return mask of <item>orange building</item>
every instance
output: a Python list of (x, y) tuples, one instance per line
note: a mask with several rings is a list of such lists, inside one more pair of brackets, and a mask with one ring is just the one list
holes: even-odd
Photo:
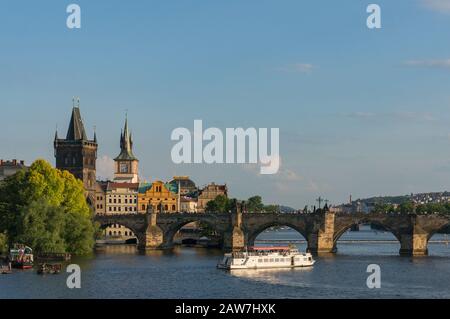
[(164, 182), (160, 181), (156, 181), (152, 183), (142, 183), (139, 188), (138, 199), (138, 213), (145, 213), (147, 210), (149, 205), (152, 205), (154, 210), (159, 212), (162, 209), (163, 212), (179, 212), (178, 203), (178, 197), (179, 195), (169, 190), (168, 186)]

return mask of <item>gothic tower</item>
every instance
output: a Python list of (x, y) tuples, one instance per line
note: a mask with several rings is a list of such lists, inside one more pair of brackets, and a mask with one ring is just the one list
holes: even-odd
[(93, 206), (95, 202), (96, 174), (96, 169), (97, 149), (98, 147), (96, 135), (94, 132), (94, 140), (88, 140), (80, 114), (79, 103), (78, 99), (78, 105), (73, 107), (71, 117), (67, 134), (65, 139), (59, 139), (56, 131), (54, 142), (54, 146), (56, 162), (56, 168), (62, 170), (66, 170), (82, 181), (88, 197), (88, 202)]
[(124, 129), (121, 133), (120, 142), (121, 153), (114, 159), (115, 163), (115, 171), (114, 178), (116, 182), (133, 183), (139, 183), (138, 172), (138, 159), (134, 156), (132, 148), (133, 148), (133, 143), (131, 133), (129, 132), (127, 119), (126, 117)]

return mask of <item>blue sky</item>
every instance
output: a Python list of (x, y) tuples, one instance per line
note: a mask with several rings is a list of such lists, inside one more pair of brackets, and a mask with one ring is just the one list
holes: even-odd
[[(141, 175), (147, 179), (167, 179), (176, 174), (188, 174), (200, 185), (213, 181), (228, 184), (232, 195), (242, 199), (258, 193), (267, 201), (302, 207), (321, 195), (336, 203), (345, 202), (351, 193), (353, 198), (415, 192), (449, 190), (450, 170), (450, 0), (348, 1), (275, 1), (247, 0), (215, 1), (8, 1), (0, 0), (0, 96), (1, 100), (0, 157), (25, 159), (28, 163), (37, 158), (44, 158), (54, 163), (52, 141), (57, 124), (61, 136), (65, 135), (74, 96), (79, 96), (86, 129), (91, 137), (95, 125), (100, 145), (99, 175), (108, 175), (112, 158), (119, 153), (119, 138), (126, 108), (135, 141), (135, 153), (140, 159)], [(172, 130), (177, 127), (193, 128), (193, 119), (202, 119), (205, 127), (280, 127), (281, 168), (278, 175), (262, 177), (254, 167), (242, 165), (174, 165), (170, 157)], [(382, 30), (369, 30), (366, 26), (366, 6), (371, 3), (380, 4), (382, 12)], [(81, 30), (71, 30), (66, 27), (66, 6), (75, 2), (81, 6)]]

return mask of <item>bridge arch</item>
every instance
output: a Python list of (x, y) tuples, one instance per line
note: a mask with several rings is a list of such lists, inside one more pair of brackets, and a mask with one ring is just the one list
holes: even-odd
[(401, 246), (400, 233), (387, 222), (378, 218), (364, 217), (364, 218), (353, 220), (338, 227), (334, 234), (333, 241), (334, 246), (334, 250), (336, 250), (338, 241), (341, 237), (345, 233), (354, 226), (357, 225), (368, 223), (383, 227), (385, 229), (391, 233), (395, 238)]
[(185, 226), (192, 223), (196, 222), (201, 224), (205, 224), (212, 229), (216, 233), (219, 238), (220, 244), (222, 247), (224, 238), (224, 233), (218, 226), (213, 223), (207, 220), (202, 219), (193, 217), (171, 225), (166, 229), (164, 231), (164, 246), (168, 247), (172, 247), (175, 235)]
[[(121, 221), (107, 220), (109, 221), (100, 221), (102, 222), (97, 221), (99, 225), (100, 229), (105, 230), (108, 228), (115, 228), (112, 226), (122, 226), (128, 229), (132, 232), (132, 236), (137, 237), (137, 241), (138, 245), (140, 242), (145, 242), (144, 234), (138, 229), (136, 229), (132, 223), (129, 223)], [(127, 234), (123, 233), (119, 233), (118, 229), (115, 234), (113, 229), (111, 232), (114, 232), (110, 235), (123, 235), (127, 236)]]
[(276, 221), (272, 222), (269, 222), (261, 225), (251, 230), (247, 230), (247, 245), (250, 246), (254, 246), (255, 241), (258, 236), (263, 232), (268, 229), (272, 227), (288, 227), (294, 230), (304, 237), (305, 240), (308, 244), (308, 238), (306, 230), (301, 227), (298, 226), (288, 222), (281, 222)]

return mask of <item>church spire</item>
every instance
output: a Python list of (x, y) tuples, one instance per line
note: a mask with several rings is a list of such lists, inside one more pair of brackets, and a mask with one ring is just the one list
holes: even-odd
[(132, 148), (133, 146), (132, 138), (128, 127), (128, 119), (126, 114), (126, 117), (123, 131), (121, 131), (121, 135), (120, 142), (121, 153), (119, 155), (116, 159), (117, 160), (136, 160), (138, 159), (134, 156)]

